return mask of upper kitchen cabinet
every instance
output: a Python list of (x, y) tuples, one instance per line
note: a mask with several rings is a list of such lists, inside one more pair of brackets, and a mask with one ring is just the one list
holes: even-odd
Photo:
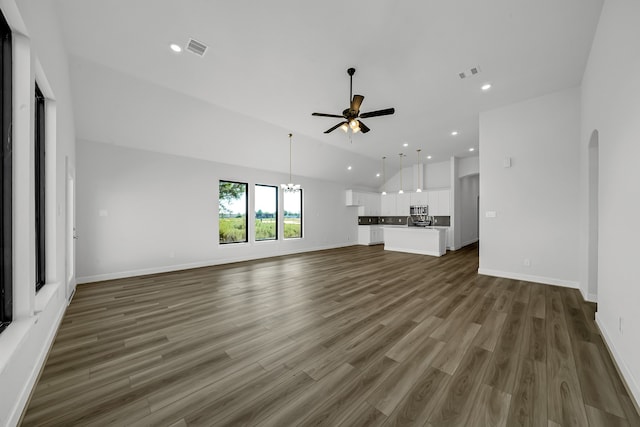
[(439, 190), (436, 191), (438, 199), (439, 213), (432, 215), (445, 216), (450, 216), (450, 190)]
[(397, 193), (390, 193), (389, 194), (381, 196), (381, 216), (396, 216), (396, 199)]
[(429, 203), (428, 192), (425, 191), (421, 192), (410, 193), (410, 205), (415, 206), (420, 206), (429, 205)]
[(411, 193), (398, 193), (396, 201), (396, 211), (395, 216), (408, 216), (410, 213), (411, 197)]
[(450, 216), (450, 190), (446, 189), (447, 190), (438, 190), (428, 191), (428, 197), (429, 215), (434, 216)]
[(364, 216), (376, 216), (380, 215), (380, 195), (376, 193), (363, 192), (351, 190), (346, 190), (346, 206), (357, 206), (362, 208), (359, 211), (359, 215)]
[(363, 202), (362, 201), (362, 193), (352, 190), (346, 190), (346, 205), (349, 206), (362, 206)]

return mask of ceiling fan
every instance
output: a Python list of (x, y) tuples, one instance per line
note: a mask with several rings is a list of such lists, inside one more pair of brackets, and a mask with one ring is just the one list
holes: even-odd
[(365, 125), (360, 119), (394, 114), (395, 110), (394, 108), (388, 108), (364, 113), (360, 114), (360, 107), (364, 97), (363, 95), (352, 95), (352, 84), (353, 76), (355, 72), (355, 68), (349, 68), (347, 71), (350, 77), (350, 107), (344, 110), (341, 115), (320, 113), (315, 112), (311, 114), (314, 116), (340, 118), (345, 120), (323, 132), (327, 134), (340, 127), (346, 132), (351, 129), (353, 133), (359, 132), (366, 133), (370, 131), (370, 128)]

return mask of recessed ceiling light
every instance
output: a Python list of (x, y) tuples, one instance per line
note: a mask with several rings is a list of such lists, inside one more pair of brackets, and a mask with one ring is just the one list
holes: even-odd
[(347, 170), (348, 168), (348, 170), (352, 170), (352, 166), (348, 166)]
[(182, 49), (178, 44), (173, 43), (171, 44), (170, 45), (170, 49), (174, 52), (179, 53), (183, 50)]
[(432, 159), (432, 156), (430, 155), (425, 158), (429, 159)]
[(493, 86), (489, 83), (484, 84), (481, 88), (484, 91), (490, 90), (489, 89)]
[(380, 173), (378, 173), (377, 172), (376, 177), (380, 177)]
[(472, 148), (469, 148), (470, 153), (471, 152), (475, 151), (474, 150), (473, 146)]
[(458, 131), (455, 131), (455, 130), (451, 132), (451, 135), (454, 136), (458, 135)]
[(408, 147), (409, 144), (408, 143), (404, 143), (403, 145), (404, 147)]

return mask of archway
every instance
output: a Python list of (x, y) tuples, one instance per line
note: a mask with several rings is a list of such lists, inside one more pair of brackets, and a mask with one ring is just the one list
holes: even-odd
[(599, 134), (597, 130), (594, 130), (591, 135), (588, 147), (588, 268), (587, 295), (590, 301), (597, 301), (598, 289), (598, 213), (599, 181)]

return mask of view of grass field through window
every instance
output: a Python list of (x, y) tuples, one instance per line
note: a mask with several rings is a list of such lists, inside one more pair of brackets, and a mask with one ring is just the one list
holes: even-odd
[[(219, 181), (219, 244), (248, 242), (248, 184), (229, 181)], [(254, 201), (255, 241), (278, 240), (278, 226), (279, 222), (278, 205), (278, 188), (274, 186), (263, 185), (255, 184)], [(292, 192), (283, 192), (283, 203), (284, 207), (283, 220), (283, 233), (285, 239), (302, 238), (302, 189)]]
[(255, 187), (255, 241), (272, 240), (277, 240), (277, 229), (278, 217), (277, 213), (278, 199), (278, 188), (274, 186), (270, 186), (257, 184)]
[(302, 238), (302, 189), (292, 192), (284, 191), (284, 238)]
[(247, 242), (247, 184), (243, 183), (224, 181), (219, 181), (219, 243), (232, 243)]

